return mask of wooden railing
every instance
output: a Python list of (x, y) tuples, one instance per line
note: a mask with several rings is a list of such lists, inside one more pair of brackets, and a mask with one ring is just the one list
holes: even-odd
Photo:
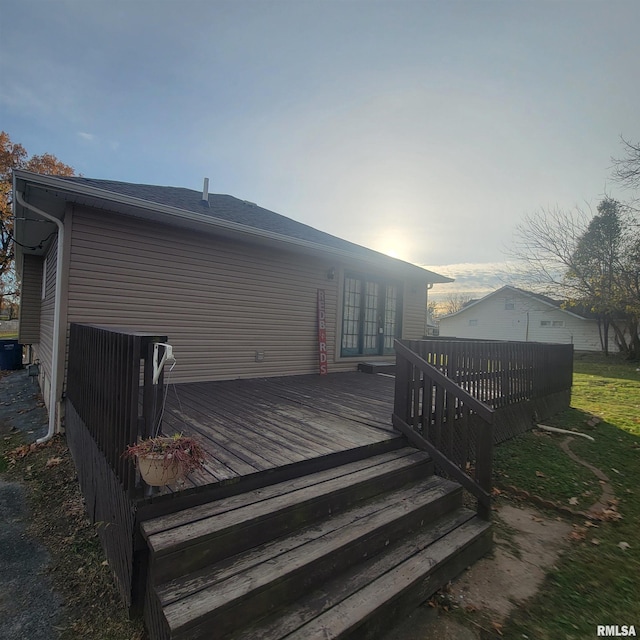
[(477, 399), (493, 408), (498, 409), (528, 400), (534, 400), (572, 389), (573, 345), (496, 341), (473, 341), (438, 339), (423, 340), (401, 340), (402, 344), (431, 364)]
[[(121, 457), (127, 446), (136, 442), (138, 438), (154, 434), (158, 424), (161, 411), (162, 375), (156, 386), (152, 384), (153, 370), (152, 355), (154, 342), (166, 342), (166, 336), (79, 324), (73, 323), (70, 328), (67, 385), (66, 396), (71, 403), (126, 492), (130, 494), (134, 493), (136, 482), (135, 468), (131, 461)], [(140, 388), (143, 384), (143, 401), (140, 409)]]
[(491, 484), (494, 410), (476, 398), (420, 355), (401, 342), (396, 340), (396, 369), (393, 423), (415, 446), (428, 452), (439, 469), (456, 481), (477, 498), (477, 512), (482, 517), (489, 520), (491, 511)]

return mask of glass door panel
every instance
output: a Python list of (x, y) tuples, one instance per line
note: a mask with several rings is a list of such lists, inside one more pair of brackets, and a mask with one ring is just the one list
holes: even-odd
[(371, 356), (393, 354), (393, 340), (400, 335), (401, 321), (401, 291), (397, 285), (355, 276), (346, 276), (344, 282), (343, 313), (342, 323), (341, 356)]
[(363, 338), (363, 346), (362, 353), (365, 355), (374, 355), (379, 354), (380, 332), (380, 325), (379, 321), (380, 317), (380, 312), (379, 308), (380, 300), (379, 291), (380, 287), (379, 283), (367, 281), (365, 285), (364, 315)]
[(361, 280), (347, 277), (345, 281), (342, 332), (342, 342), (341, 349), (342, 355), (358, 355), (360, 352), (360, 335), (361, 313), (362, 285)]
[(392, 354), (394, 351), (394, 340), (398, 335), (398, 295), (397, 286), (389, 284), (386, 289), (384, 320), (383, 354)]

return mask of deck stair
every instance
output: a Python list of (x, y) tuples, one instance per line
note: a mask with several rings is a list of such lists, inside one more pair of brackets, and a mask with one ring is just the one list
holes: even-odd
[(309, 640), (331, 638), (373, 638), (486, 552), (491, 546), (491, 526), (462, 505), (461, 486), (434, 475), (432, 462), (426, 454), (411, 448), (402, 448), (146, 521), (141, 526), (150, 551), (149, 574), (144, 617), (152, 640), (184, 640), (230, 638), (237, 640)]

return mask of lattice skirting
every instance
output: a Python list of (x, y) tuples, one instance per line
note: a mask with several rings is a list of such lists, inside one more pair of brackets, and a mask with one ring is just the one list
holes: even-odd
[(65, 421), (67, 442), (76, 467), (81, 490), (85, 500), (85, 508), (92, 523), (97, 525), (97, 529), (102, 546), (115, 576), (119, 591), (123, 601), (127, 607), (131, 607), (134, 578), (134, 544), (135, 506), (131, 504), (120, 483), (74, 408), (71, 402), (67, 399)]

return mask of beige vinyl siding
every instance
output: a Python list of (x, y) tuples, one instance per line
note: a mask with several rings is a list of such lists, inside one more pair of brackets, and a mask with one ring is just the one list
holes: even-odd
[[(56, 293), (55, 289), (56, 277), (57, 253), (57, 234), (53, 239), (46, 255), (46, 269), (44, 291), (45, 295), (40, 302), (40, 342), (37, 349), (36, 354), (44, 371), (46, 378), (50, 379), (52, 370), (52, 354), (55, 300)], [(41, 289), (38, 294), (41, 295)]]
[(403, 325), (402, 337), (406, 339), (421, 339), (425, 336), (427, 317), (427, 292), (427, 282), (408, 282), (405, 286), (404, 294)]
[(34, 344), (40, 342), (40, 323), (43, 257), (26, 254), (23, 257), (19, 327), (19, 340), (21, 344)]
[[(173, 345), (177, 362), (173, 377), (177, 382), (312, 373), (318, 371), (317, 320), (317, 288), (325, 289), (327, 317), (331, 319), (326, 330), (330, 354), (335, 343), (337, 282), (327, 278), (328, 269), (335, 266), (331, 261), (256, 247), (158, 224), (154, 226), (132, 218), (78, 208), (74, 213), (68, 292), (68, 321), (123, 326), (166, 334)], [(256, 363), (256, 352), (264, 353), (264, 360)]]

